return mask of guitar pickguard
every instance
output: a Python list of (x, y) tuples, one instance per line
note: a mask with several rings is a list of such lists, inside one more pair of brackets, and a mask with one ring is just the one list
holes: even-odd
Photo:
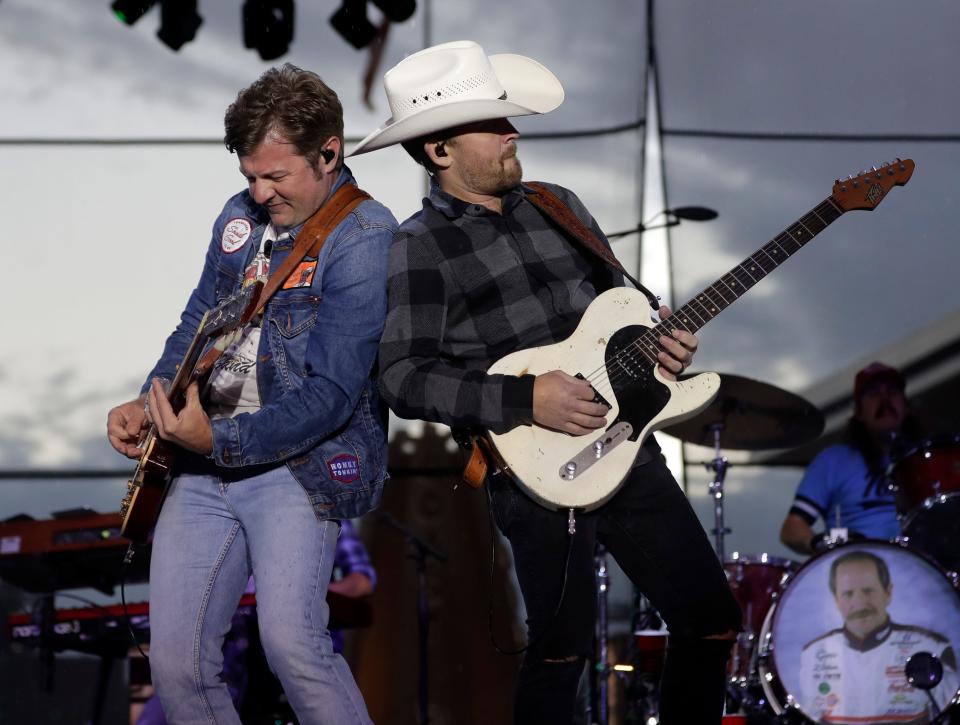
[(632, 429), (629, 440), (635, 441), (647, 425), (666, 405), (670, 398), (670, 391), (654, 377), (654, 365), (636, 350), (635, 342), (640, 334), (649, 329), (640, 325), (631, 325), (619, 329), (611, 337), (605, 351), (605, 362), (611, 386), (619, 406), (619, 412), (611, 427), (622, 421), (629, 423)]

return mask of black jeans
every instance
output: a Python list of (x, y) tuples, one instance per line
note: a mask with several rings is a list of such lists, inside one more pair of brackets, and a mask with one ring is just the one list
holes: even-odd
[[(489, 482), (495, 522), (511, 544), (517, 576), (527, 611), (528, 639), (532, 643), (521, 668), (517, 686), (515, 713), (516, 725), (546, 724), (560, 725), (571, 721), (577, 686), (584, 659), (591, 653), (596, 609), (594, 561), (595, 542), (600, 541), (634, 583), (656, 608), (669, 628), (670, 642), (661, 687), (661, 722), (665, 725), (704, 725), (721, 720), (726, 663), (731, 642), (702, 638), (742, 628), (740, 609), (732, 595), (722, 567), (686, 497), (658, 453), (649, 463), (635, 467), (617, 494), (598, 510), (577, 515), (572, 545), (567, 530), (567, 513), (539, 506), (505, 476), (493, 476)], [(563, 583), (568, 550), (570, 555), (565, 588)], [(563, 588), (562, 605), (554, 617)]]

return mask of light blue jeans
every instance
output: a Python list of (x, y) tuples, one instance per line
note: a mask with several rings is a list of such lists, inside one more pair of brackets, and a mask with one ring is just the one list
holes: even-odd
[(251, 572), (255, 577), (260, 636), (268, 662), (279, 679), (301, 725), (371, 723), (365, 705), (345, 660), (333, 651), (328, 630), (329, 609), (326, 600), (339, 530), (339, 522), (318, 520), (305, 492), (283, 465), (268, 472), (229, 482), (212, 475), (182, 474), (172, 483), (154, 534), (150, 579), (151, 648), (150, 659), (153, 681), (170, 725), (217, 724), (241, 725), (227, 687), (221, 679), (223, 641)]

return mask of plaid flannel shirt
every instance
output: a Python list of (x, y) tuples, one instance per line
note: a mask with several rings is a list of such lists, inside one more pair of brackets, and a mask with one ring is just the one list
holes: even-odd
[[(518, 425), (532, 423), (533, 376), (488, 375), (486, 371), (493, 362), (515, 350), (555, 343), (571, 335), (589, 303), (603, 290), (624, 284), (621, 276), (570, 240), (527, 199), (522, 186), (507, 193), (502, 199), (502, 215), (448, 195), (434, 183), (422, 210), (403, 223), (395, 235), (390, 251), (388, 315), (380, 349), (380, 390), (391, 408), (401, 417), (440, 422), (456, 428), (484, 428), (500, 434)], [(606, 238), (584, 206), (571, 191), (552, 185), (548, 186), (601, 240)]]

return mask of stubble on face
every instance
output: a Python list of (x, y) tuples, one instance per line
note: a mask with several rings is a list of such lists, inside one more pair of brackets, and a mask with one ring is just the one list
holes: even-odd
[(493, 158), (476, 155), (467, 163), (463, 164), (460, 171), (464, 183), (470, 188), (477, 192), (494, 196), (500, 196), (518, 185), (522, 177), (522, 167), (517, 154), (516, 144), (511, 143), (505, 151), (498, 157)]

